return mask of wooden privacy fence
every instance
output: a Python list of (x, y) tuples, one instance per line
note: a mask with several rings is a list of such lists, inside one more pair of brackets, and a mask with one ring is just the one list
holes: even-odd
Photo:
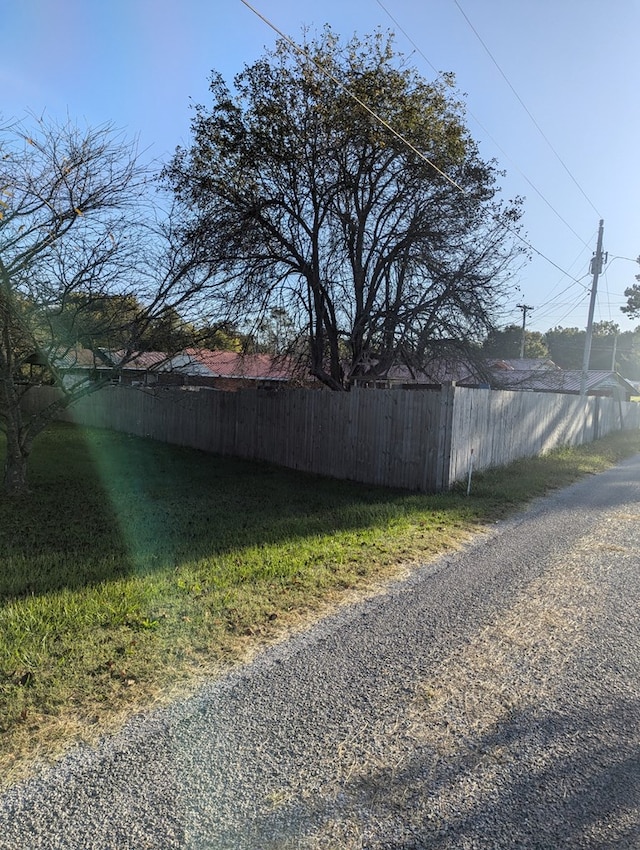
[[(321, 475), (413, 490), (442, 491), (466, 476), (472, 457), (475, 470), (504, 465), (518, 458), (538, 455), (558, 445), (587, 443), (616, 429), (640, 428), (640, 405), (599, 398), (525, 392), (504, 392), (450, 386), (424, 391), (355, 389), (348, 393), (298, 389), (269, 392), (251, 389), (232, 393), (204, 389), (188, 391), (176, 388), (144, 389), (111, 385), (82, 399), (59, 418), (89, 426), (107, 428), (219, 454), (259, 460)], [(54, 388), (41, 387), (30, 390), (24, 398), (24, 412), (36, 411), (56, 397)]]

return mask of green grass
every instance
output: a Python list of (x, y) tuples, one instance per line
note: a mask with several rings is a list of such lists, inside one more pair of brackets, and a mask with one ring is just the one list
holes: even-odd
[(93, 741), (101, 731), (115, 729), (125, 715), (189, 690), (205, 675), (211, 675), (339, 601), (463, 541), (484, 525), (499, 519), (536, 496), (603, 468), (640, 449), (640, 433), (618, 434), (590, 446), (559, 451), (474, 477), (471, 498), (462, 486), (445, 495), (425, 496), (317, 478), (258, 464), (245, 463), (113, 433), (57, 425), (36, 443), (30, 473), (31, 494), (13, 501), (0, 497), (0, 774), (7, 783), (27, 773), (35, 758), (52, 759), (78, 739)]

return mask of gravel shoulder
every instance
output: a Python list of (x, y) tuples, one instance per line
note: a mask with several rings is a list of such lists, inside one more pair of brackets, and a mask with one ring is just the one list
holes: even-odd
[(380, 594), (344, 608), (168, 709), (134, 718), (118, 736), (105, 740), (99, 749), (79, 748), (52, 769), (0, 796), (0, 849), (5, 850), (139, 850), (149, 848), (256, 850), (333, 848), (382, 850), (496, 848), (627, 848), (640, 847), (640, 575), (640, 455), (610, 470), (536, 502), (525, 512), (478, 537), (462, 551), (436, 560)]

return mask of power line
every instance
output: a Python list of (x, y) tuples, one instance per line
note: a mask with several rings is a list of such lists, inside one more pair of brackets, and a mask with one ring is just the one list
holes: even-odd
[(553, 298), (549, 299), (539, 306), (537, 314), (538, 319), (553, 315), (554, 311), (561, 309), (568, 304), (571, 304), (569, 312), (577, 308), (579, 304), (583, 302), (585, 295), (589, 293), (589, 288), (582, 284), (584, 291), (577, 298), (573, 297), (570, 301), (566, 300), (560, 301), (561, 296), (567, 293), (576, 285), (572, 283)]
[[(444, 172), (423, 153), (374, 110), (365, 103), (317, 60), (257, 10), (246, 0), (240, 0), (244, 5), (270, 28), (280, 36), (296, 52), (308, 60), (325, 76), (337, 85), (341, 91), (361, 106), (364, 110), (389, 131), (463, 195), (469, 194), (466, 190)], [(502, 220), (492, 214), (492, 218), (528, 248), (568, 277), (579, 283), (576, 279)]]
[[(567, 227), (586, 248), (590, 247), (540, 191), (522, 170), (518, 166), (476, 116), (468, 109), (469, 114), (502, 153), (512, 164), (524, 179), (552, 211)], [(457, 6), (504, 78), (537, 128), (567, 171), (568, 169), (555, 150), (508, 79), (456, 0), (455, 1)], [(377, 0), (378, 4), (419, 54), (437, 75), (441, 73), (433, 64), (393, 15), (389, 11), (381, 0)], [(572, 277), (572, 283), (564, 289), (553, 299), (548, 299), (542, 307), (550, 307), (560, 296), (573, 287), (576, 282), (588, 292), (588, 288)], [(585, 194), (573, 176), (568, 172), (582, 193)], [(551, 312), (548, 308), (546, 312), (538, 316), (547, 315)], [(547, 261), (552, 262), (534, 248)], [(569, 274), (560, 269), (563, 273), (563, 278)], [(584, 251), (581, 251), (573, 266), (577, 261)], [(573, 310), (581, 299), (572, 306)], [(585, 196), (590, 203), (589, 197)], [(596, 212), (596, 208), (591, 204)]]
[(540, 134), (573, 182), (586, 200), (599, 217), (601, 217), (599, 212), (548, 138), (506, 75), (488, 47), (462, 8), (457, 0), (452, 0), (461, 13), (505, 81), (529, 117)]
[(609, 285), (607, 271), (605, 267), (603, 274), (604, 279), (605, 283), (607, 302), (608, 309), (609, 315), (609, 320), (613, 321), (612, 317), (611, 308), (611, 300), (610, 302), (611, 295), (609, 291)]
[(566, 317), (570, 315), (581, 305), (583, 300), (583, 295), (578, 300), (574, 302), (570, 308), (564, 313), (562, 315), (557, 321), (558, 326)]
[[(587, 272), (578, 279), (572, 278), (571, 283), (558, 292), (555, 296), (550, 297), (552, 293), (565, 277), (565, 275), (556, 283), (543, 304), (539, 305), (537, 315), (539, 319), (552, 313), (556, 309), (562, 307), (568, 303), (572, 304), (571, 311), (581, 302), (584, 295), (580, 295), (577, 301), (565, 302), (558, 301), (561, 297), (574, 288), (576, 283), (581, 286), (585, 293), (589, 293), (589, 287), (581, 281), (591, 275)], [(569, 268), (572, 268), (580, 259), (585, 250), (582, 250), (578, 255)]]
[(456, 189), (465, 195), (469, 194), (466, 190), (442, 170), (383, 118), (352, 92), (333, 74), (305, 50), (253, 7), (247, 0), (240, 1), (291, 46), (295, 51), (313, 63), (319, 71), (338, 86), (342, 92), (352, 99), (410, 149)]
[(426, 56), (423, 52), (397, 21), (380, 0), (377, 0), (378, 4), (397, 27), (403, 34), (425, 61), (437, 75), (440, 75), (441, 73)]
[[(564, 302), (559, 302), (559, 299), (566, 293), (573, 289), (576, 284), (580, 285), (586, 294), (589, 290), (589, 287), (581, 282), (586, 277), (590, 277), (588, 272), (578, 279), (572, 278), (571, 283), (551, 298), (553, 292), (565, 278), (565, 273), (549, 292), (547, 299), (542, 305), (539, 305), (537, 314), (538, 318), (548, 315), (555, 309), (562, 306)], [(569, 267), (570, 269), (578, 262), (584, 251), (583, 249), (580, 253)], [(578, 297), (580, 301), (583, 296)]]
[[(497, 148), (509, 161), (523, 178), (549, 208), (557, 217), (573, 234), (580, 241), (588, 248), (588, 245), (537, 187), (506, 152), (480, 120), (468, 107), (467, 111), (470, 116)], [(437, 75), (441, 74), (416, 43), (380, 0), (376, 0), (378, 4), (417, 52)]]
[(561, 272), (575, 283), (581, 285), (580, 280), (574, 277), (568, 272), (559, 265), (552, 260), (542, 252), (529, 243), (525, 239), (521, 240), (537, 254), (542, 258)]
[(553, 313), (554, 310), (561, 308), (568, 303), (571, 303), (573, 306), (577, 306), (584, 298), (587, 293), (585, 292), (577, 296), (577, 301), (573, 299), (569, 302), (565, 299), (564, 301), (559, 301), (560, 297), (566, 293), (572, 288), (574, 284), (572, 284), (561, 292), (553, 299), (548, 300), (538, 307), (537, 314), (538, 318), (542, 318)]

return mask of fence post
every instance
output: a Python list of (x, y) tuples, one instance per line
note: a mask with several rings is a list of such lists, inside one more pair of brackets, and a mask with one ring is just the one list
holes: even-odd
[(451, 462), (452, 432), (455, 392), (455, 382), (448, 382), (441, 385), (438, 436), (438, 447), (436, 459), (436, 493), (448, 490), (451, 484), (450, 477)]

